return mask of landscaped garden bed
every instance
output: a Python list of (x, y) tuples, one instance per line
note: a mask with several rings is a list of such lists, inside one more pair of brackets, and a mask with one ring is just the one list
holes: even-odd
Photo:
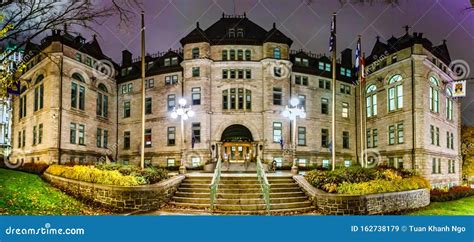
[(168, 178), (168, 172), (164, 169), (159, 169), (152, 167), (141, 169), (138, 167), (130, 165), (110, 164), (105, 164), (101, 165), (76, 165), (72, 166), (66, 165), (52, 165), (45, 171), (49, 174), (65, 178), (97, 184), (123, 186), (134, 186), (158, 183), (163, 180)]
[(468, 186), (454, 186), (449, 188), (447, 187), (443, 187), (433, 188), (430, 192), (430, 197), (432, 202), (443, 202), (455, 200), (462, 198), (469, 197), (474, 195), (474, 189), (473, 189)]
[(359, 167), (352, 167), (348, 168), (340, 168), (333, 171), (325, 170), (314, 170), (307, 173), (305, 177), (310, 184), (317, 188), (329, 193), (333, 193), (351, 195), (362, 195), (383, 193), (404, 191), (428, 188), (430, 187), (429, 182), (424, 178), (411, 171), (401, 170), (397, 170), (392, 168), (382, 167), (368, 169)]

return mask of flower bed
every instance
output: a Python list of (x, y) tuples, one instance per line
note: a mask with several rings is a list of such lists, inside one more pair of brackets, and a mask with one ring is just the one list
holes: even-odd
[(149, 167), (142, 170), (140, 168), (133, 166), (127, 166), (115, 164), (106, 164), (104, 165), (93, 166), (77, 165), (72, 166), (58, 165), (52, 165), (45, 171), (52, 175), (87, 182), (106, 185), (129, 186), (134, 186), (157, 183), (169, 177), (166, 170)]
[(474, 194), (474, 189), (471, 188), (467, 186), (453, 186), (455, 187), (447, 188), (448, 187), (442, 188), (435, 188), (430, 191), (431, 201), (434, 202), (443, 202), (455, 200), (466, 197), (473, 196)]
[(411, 171), (401, 170), (397, 170), (392, 168), (382, 167), (371, 169), (367, 169), (359, 167), (352, 167), (348, 168), (341, 168), (333, 171), (315, 170), (311, 171), (306, 174), (307, 181), (315, 187), (330, 193), (334, 193), (352, 195), (360, 195), (414, 190), (424, 188), (429, 188), (430, 186), (428, 181), (422, 177)]
[(4, 162), (0, 162), (0, 168), (3, 168), (8, 169), (21, 171), (34, 174), (43, 174), (43, 173), (49, 166), (49, 165), (43, 162), (39, 162), (31, 163), (33, 162), (25, 163), (24, 163), (20, 166), (16, 168), (13, 168), (13, 169), (7, 166), (6, 166)]

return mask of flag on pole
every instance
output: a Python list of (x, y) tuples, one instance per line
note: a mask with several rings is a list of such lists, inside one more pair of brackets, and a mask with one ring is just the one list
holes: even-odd
[(284, 142), (282, 137), (279, 142), (280, 144), (281, 150), (285, 149), (284, 148)]
[(357, 42), (357, 45), (355, 53), (355, 70), (357, 74), (359, 71), (361, 60), (361, 39), (360, 36)]
[(364, 84), (365, 82), (366, 77), (365, 68), (365, 55), (364, 53), (360, 59), (360, 68), (361, 76), (360, 74), (361, 78), (361, 84)]
[(21, 88), (20, 81), (17, 81), (12, 87), (8, 87), (7, 90), (7, 94), (15, 95), (17, 96), (21, 94)]
[(336, 42), (335, 25), (335, 15), (333, 15), (331, 25), (331, 31), (329, 43), (329, 50), (331, 53), (334, 49), (335, 44)]
[(329, 153), (332, 154), (332, 149), (333, 151), (332, 147), (333, 149), (332, 145), (332, 141), (330, 140), (328, 145)]
[(194, 132), (192, 132), (192, 137), (191, 142), (192, 140), (191, 146), (192, 144), (192, 149), (194, 149), (195, 144), (196, 140)]

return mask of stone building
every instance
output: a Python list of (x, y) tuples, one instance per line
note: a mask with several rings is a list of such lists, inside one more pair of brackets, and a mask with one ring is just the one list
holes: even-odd
[[(299, 166), (321, 165), (330, 166), (332, 83), (331, 58), (303, 51), (290, 50), (293, 41), (274, 26), (267, 31), (244, 16), (224, 16), (205, 30), (198, 25), (181, 40), (182, 48), (146, 56), (145, 147), (145, 163), (161, 166), (179, 166), (183, 157), (187, 167), (200, 166), (214, 161), (218, 156), (231, 163), (242, 163), (260, 158), (266, 161), (276, 160), (278, 166), (290, 167), (294, 153)], [(354, 85), (357, 78), (353, 65), (353, 53), (349, 48), (342, 51), (336, 65), (336, 153), (338, 165), (348, 166), (364, 162), (358, 158), (361, 152), (360, 126), (361, 122), (367, 141), (363, 148), (368, 164), (379, 163), (421, 171), (433, 184), (458, 183), (460, 176), (459, 138), (460, 134), (460, 103), (450, 97), (449, 54), (445, 44), (434, 46), (419, 33), (407, 34), (399, 38), (393, 38), (384, 43), (378, 40), (367, 60), (368, 77), (363, 87), (364, 108), (359, 108), (359, 86)], [(22, 77), (25, 81), (24, 92), (14, 100), (14, 157), (26, 161), (42, 160), (50, 162), (77, 160), (94, 161), (106, 156), (117, 162), (138, 164), (140, 160), (141, 130), (141, 97), (140, 58), (133, 58), (129, 50), (122, 51), (122, 66), (115, 66), (101, 51), (95, 39), (86, 43), (80, 36), (74, 37), (56, 30), (52, 36), (46, 38), (38, 48), (51, 57), (38, 59)], [(307, 114), (304, 119), (297, 119), (296, 130), (281, 113), (292, 98), (297, 98)], [(181, 99), (185, 99), (196, 115), (184, 121), (183, 132), (179, 120), (170, 115)], [(105, 60), (118, 70), (116, 75), (103, 76), (94, 63)], [(44, 99), (40, 110), (35, 112), (35, 90), (39, 87), (38, 96)], [(296, 154), (292, 148), (292, 134), (296, 136)], [(107, 109), (105, 117), (103, 95), (107, 97)], [(39, 130), (42, 126), (42, 143), (38, 144)], [(56, 63), (64, 62), (62, 71)], [(360, 120), (360, 110), (365, 118)]]

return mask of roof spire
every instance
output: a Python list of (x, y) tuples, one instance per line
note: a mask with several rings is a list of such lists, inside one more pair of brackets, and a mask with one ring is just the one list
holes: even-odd
[(273, 27), (275, 30), (276, 26), (276, 23), (274, 21), (273, 23)]
[(196, 28), (200, 28), (199, 23), (199, 21), (197, 21), (196, 24)]
[(407, 25), (403, 27), (405, 30), (407, 35), (408, 33), (410, 28), (411, 27)]
[(376, 37), (376, 41), (379, 42), (380, 42), (380, 36), (378, 34)]

